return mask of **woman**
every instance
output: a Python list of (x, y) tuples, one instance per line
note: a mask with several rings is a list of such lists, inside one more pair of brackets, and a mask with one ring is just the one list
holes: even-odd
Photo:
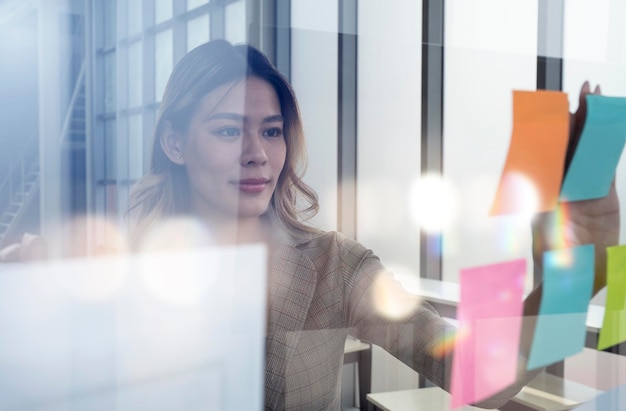
[[(376, 284), (385, 284), (385, 289), (397, 298), (411, 299), (386, 271), (376, 256), (362, 245), (336, 232), (321, 232), (302, 222), (318, 208), (316, 194), (299, 178), (305, 166), (304, 138), (296, 98), (288, 83), (259, 51), (244, 45), (233, 46), (218, 39), (194, 49), (181, 60), (170, 77), (161, 105), (157, 124), (150, 172), (134, 188), (130, 213), (135, 226), (133, 242), (139, 248), (155, 226), (165, 219), (184, 215), (191, 216), (206, 225), (218, 243), (265, 242), (270, 253), (265, 382), (265, 409), (340, 410), (340, 378), (345, 340), (348, 334), (382, 347), (427, 378), (449, 390), (452, 352), (437, 354), (432, 348), (454, 330), (427, 304), (416, 305), (403, 318), (389, 319), (376, 308)], [(570, 204), (570, 246), (592, 243), (597, 245), (597, 261), (603, 262), (603, 247), (617, 243), (620, 210), (614, 188), (608, 198)], [(541, 261), (543, 251), (548, 248), (543, 239), (555, 223), (546, 213), (535, 224), (535, 261)], [(517, 384), (478, 405), (496, 408), (516, 393), (534, 374), (522, 372), (526, 368), (522, 359), (520, 378)], [(539, 286), (525, 302), (526, 329), (532, 330), (532, 317), (537, 313), (541, 290)], [(521, 345), (521, 358), (527, 357), (533, 332), (525, 332)], [(603, 266), (598, 265), (595, 292), (604, 286)], [(572, 123), (580, 125), (584, 118), (584, 112), (579, 110)], [(580, 98), (590, 91), (585, 84)]]
[[(449, 389), (451, 353), (437, 358), (432, 347), (453, 331), (429, 305), (421, 304), (401, 320), (391, 320), (380, 314), (374, 303), (374, 285), (390, 278), (377, 258), (362, 245), (335, 232), (324, 233), (305, 225), (301, 217), (314, 213), (318, 206), (315, 194), (300, 178), (305, 159), (303, 132), (295, 95), (287, 82), (258, 50), (244, 45), (232, 46), (224, 41), (212, 41), (193, 50), (177, 65), (166, 88), (156, 129), (151, 172), (137, 186), (133, 196), (132, 215), (136, 218), (138, 239), (158, 220), (177, 215), (191, 215), (204, 222), (220, 243), (263, 241), (268, 244), (271, 255), (265, 382), (265, 400), (267, 409), (340, 409), (339, 381), (345, 340), (348, 334), (379, 345), (432, 381)], [(570, 245), (594, 242), (600, 246), (617, 243), (618, 205), (614, 190), (607, 199), (573, 204), (571, 210), (574, 235)], [(494, 407), (509, 399), (531, 375), (526, 375), (517, 386), (479, 405)], [(537, 313), (540, 291), (539, 287), (526, 302), (526, 315)], [(546, 231), (550, 220), (544, 217), (536, 227), (537, 236)], [(538, 241), (535, 248), (536, 261), (540, 261), (544, 246)], [(521, 354), (528, 353), (531, 339), (527, 332)], [(297, 209), (303, 201), (306, 205), (303, 214)], [(577, 121), (585, 120), (581, 111)], [(597, 287), (604, 283), (600, 276)]]

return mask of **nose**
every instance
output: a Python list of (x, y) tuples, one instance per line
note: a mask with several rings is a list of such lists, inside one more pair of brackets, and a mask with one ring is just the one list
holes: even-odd
[(242, 147), (241, 162), (243, 166), (261, 165), (267, 162), (268, 158), (263, 143), (262, 137), (255, 134), (251, 134), (245, 133), (242, 143)]

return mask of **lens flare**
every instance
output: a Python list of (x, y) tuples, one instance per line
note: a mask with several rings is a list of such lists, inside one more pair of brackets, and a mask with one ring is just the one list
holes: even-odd
[(412, 186), (410, 192), (410, 208), (413, 221), (423, 230), (429, 233), (436, 234), (449, 227), (454, 221), (457, 215), (458, 207), (456, 191), (453, 186), (439, 175), (431, 174), (419, 178)]
[(517, 254), (528, 249), (529, 230), (533, 219), (539, 207), (540, 201), (538, 192), (533, 182), (523, 174), (514, 172), (510, 172), (503, 176), (499, 198), (501, 203), (500, 208), (509, 214), (499, 215), (496, 223), (498, 226), (499, 249), (504, 252)]
[(439, 339), (433, 346), (431, 350), (431, 354), (436, 358), (441, 358), (448, 354), (452, 352), (456, 343), (457, 339), (466, 339), (470, 332), (469, 327), (460, 327), (455, 330), (448, 333)]
[(421, 296), (421, 290), (420, 277), (414, 272), (407, 267), (401, 265), (393, 264), (391, 265), (387, 265), (387, 269), (393, 274), (393, 278), (400, 284), (405, 291), (416, 296)]
[(380, 272), (374, 281), (373, 288), (373, 298), (374, 306), (381, 315), (392, 320), (399, 320), (404, 319), (412, 315), (419, 305), (421, 301), (420, 297), (414, 293), (407, 290), (407, 286), (415, 291), (415, 283), (410, 280), (404, 275), (399, 275), (403, 282), (400, 281), (395, 274), (385, 270)]
[(154, 230), (147, 236), (142, 248), (143, 254), (140, 265), (141, 277), (146, 287), (157, 297), (163, 300), (176, 305), (190, 305), (197, 304), (208, 292), (211, 285), (211, 276), (204, 273), (207, 269), (215, 270), (217, 262), (213, 263), (207, 260), (207, 256), (202, 257), (201, 248), (211, 244), (211, 238), (209, 234), (200, 223), (192, 219), (173, 219), (165, 222)]
[(568, 267), (572, 265), (573, 261), (573, 256), (570, 249), (572, 236), (570, 222), (570, 212), (568, 203), (560, 203), (551, 216), (549, 237), (548, 241), (551, 249), (555, 250), (559, 250), (559, 252), (550, 253), (551, 260), (546, 263), (556, 266), (563, 267)]
[[(75, 263), (79, 265), (85, 262), (85, 270), (75, 270), (68, 286), (68, 292), (77, 299), (90, 302), (101, 302), (115, 297), (126, 283), (130, 268), (128, 258), (123, 256), (128, 252), (128, 244), (126, 236), (119, 229), (116, 223), (101, 216), (82, 216), (74, 219), (67, 224), (63, 228), (69, 241), (69, 245), (66, 254), (71, 257), (76, 257)], [(93, 264), (93, 260), (86, 259), (94, 256), (98, 258), (97, 264)]]
[(185, 306), (198, 304), (208, 294), (214, 277), (209, 274), (218, 268), (217, 261), (212, 263), (200, 255), (199, 250), (195, 252), (173, 252), (162, 254), (145, 254), (140, 257), (139, 271), (144, 284), (149, 291), (158, 298), (174, 305)]
[(76, 257), (97, 256), (121, 254), (128, 252), (129, 248), (127, 239), (115, 222), (109, 220), (102, 216), (82, 216), (73, 219), (63, 226), (64, 235), (68, 240), (68, 245), (65, 253), (67, 257)]
[(501, 186), (502, 191), (500, 196), (502, 203), (500, 208), (504, 210), (514, 210), (515, 214), (521, 214), (527, 216), (529, 220), (533, 214), (537, 212), (540, 204), (540, 200), (538, 190), (532, 181), (522, 173), (511, 172), (504, 175)]
[(213, 241), (211, 236), (201, 222), (191, 218), (176, 218), (169, 219), (158, 225), (147, 234), (141, 245), (141, 251), (145, 253), (179, 250), (185, 250), (212, 245)]

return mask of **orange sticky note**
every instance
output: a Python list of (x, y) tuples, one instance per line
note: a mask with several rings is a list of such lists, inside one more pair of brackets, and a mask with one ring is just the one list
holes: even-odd
[(521, 213), (533, 213), (552, 210), (556, 205), (559, 195), (563, 174), (563, 169), (569, 134), (569, 112), (567, 95), (560, 91), (513, 91), (513, 129), (509, 150), (497, 193), (490, 214), (495, 215)]

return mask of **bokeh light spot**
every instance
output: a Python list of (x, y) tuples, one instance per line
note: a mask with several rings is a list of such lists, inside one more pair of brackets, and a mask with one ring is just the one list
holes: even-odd
[[(413, 314), (418, 307), (421, 301), (421, 297), (412, 292), (408, 292), (406, 287), (409, 281), (401, 275), (399, 276), (405, 280), (404, 284), (398, 280), (394, 274), (388, 271), (381, 271), (374, 280), (373, 289), (373, 298), (374, 306), (381, 315), (392, 320), (400, 320), (408, 317)], [(412, 282), (408, 287), (415, 286)]]
[[(85, 261), (85, 270), (79, 270), (81, 274), (73, 274), (68, 286), (69, 294), (80, 300), (91, 302), (101, 302), (115, 297), (126, 283), (129, 272), (129, 261), (126, 256), (129, 248), (127, 239), (116, 223), (101, 216), (80, 216), (66, 224), (63, 228), (68, 239), (69, 247), (66, 251), (67, 256), (76, 258), (75, 264), (81, 264)], [(91, 258), (96, 256), (96, 260)]]
[(213, 263), (207, 261), (208, 255), (202, 256), (202, 248), (212, 244), (211, 237), (202, 224), (193, 219), (185, 218), (168, 220), (149, 233), (142, 245), (143, 254), (140, 260), (140, 273), (146, 287), (157, 297), (163, 300), (176, 305), (193, 305), (199, 303), (205, 297), (209, 290), (212, 282), (212, 274), (217, 268), (218, 261)]
[(177, 250), (186, 250), (213, 245), (213, 241), (210, 234), (201, 222), (191, 218), (173, 218), (165, 221), (155, 226), (145, 237), (140, 247), (142, 252), (147, 253)]
[(104, 216), (95, 216), (83, 216), (75, 218), (64, 225), (63, 228), (65, 236), (68, 240), (68, 249), (64, 251), (67, 257), (79, 257), (123, 254), (128, 252), (129, 248), (127, 238), (115, 222), (107, 219)]
[(410, 192), (410, 210), (413, 221), (423, 230), (430, 233), (439, 233), (450, 226), (454, 221), (457, 215), (458, 210), (458, 206), (456, 190), (449, 182), (438, 175), (432, 174), (420, 177), (412, 186)]
[(540, 200), (538, 191), (534, 183), (528, 177), (521, 173), (510, 172), (503, 175), (502, 188), (502, 209), (507, 210), (514, 210), (515, 214), (520, 214), (525, 216), (528, 221), (538, 211)]
[(196, 253), (174, 252), (162, 254), (145, 254), (141, 256), (139, 267), (141, 277), (147, 289), (156, 297), (171, 304), (184, 306), (198, 304), (207, 296), (213, 281), (214, 270), (218, 268), (217, 261), (213, 264), (198, 255), (199, 249)]
[(422, 293), (421, 290), (420, 277), (413, 271), (407, 267), (402, 265), (392, 264), (387, 266), (387, 270), (393, 274), (393, 278), (400, 284), (405, 291), (409, 293), (420, 297)]

